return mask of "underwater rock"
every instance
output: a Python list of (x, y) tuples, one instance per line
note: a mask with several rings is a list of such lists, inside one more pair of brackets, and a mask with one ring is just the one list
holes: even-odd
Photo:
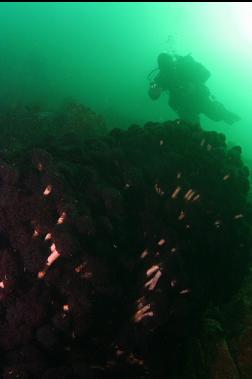
[[(219, 306), (230, 299), (241, 284), (248, 267), (251, 245), (251, 207), (247, 200), (249, 188), (248, 172), (242, 160), (239, 147), (228, 151), (223, 134), (205, 131), (181, 121), (158, 123), (148, 123), (143, 127), (134, 125), (127, 130), (115, 129), (103, 135), (95, 131), (91, 138), (87, 131), (87, 139), (81, 125), (89, 119), (96, 123), (95, 115), (84, 107), (75, 105), (66, 110), (71, 114), (59, 136), (59, 124), (48, 134), (48, 128), (41, 129), (35, 140), (19, 140), (18, 155), (14, 150), (3, 153), (0, 174), (0, 294), (1, 298), (0, 319), (0, 346), (2, 357), (1, 376), (16, 375), (34, 378), (66, 377), (77, 379), (84, 377), (111, 378), (178, 378), (186, 358), (188, 341), (197, 334), (199, 325), (210, 303)], [(40, 351), (35, 363), (28, 359), (24, 366), (16, 362), (11, 353), (28, 348)], [(222, 372), (221, 362), (231, 363), (226, 344), (220, 339), (216, 361), (216, 372)], [(208, 316), (208, 330), (221, 336), (221, 326)], [(228, 375), (235, 373), (222, 368)], [(73, 132), (75, 121), (79, 126)], [(73, 137), (69, 142), (69, 131)]]
[[(232, 319), (232, 324), (228, 323), (229, 344), (231, 348), (231, 352), (240, 374), (240, 379), (249, 379), (252, 375), (252, 363), (251, 359), (252, 349), (252, 303), (251, 299), (252, 289), (252, 277), (250, 272), (247, 276), (241, 289), (236, 295), (226, 311), (226, 320)], [(237, 309), (237, 302), (239, 306)]]
[(243, 379), (248, 379), (252, 377), (252, 364), (251, 360), (252, 350), (252, 327), (244, 330), (243, 332), (235, 342), (233, 340), (233, 345), (235, 349), (234, 355), (240, 374), (240, 378)]
[(239, 374), (239, 372), (231, 356), (227, 343), (224, 338), (217, 343), (215, 350), (215, 358), (212, 363), (211, 370), (209, 377), (209, 379), (239, 379), (241, 378)]
[[(0, 160), (2, 156), (6, 157), (10, 156), (13, 158), (17, 156), (20, 160), (19, 151), (25, 149), (31, 149), (36, 146), (37, 150), (52, 147), (50, 146), (53, 141), (58, 140), (57, 146), (61, 145), (61, 157), (65, 154), (64, 149), (66, 149), (66, 153), (73, 148), (76, 148), (76, 141), (82, 141), (99, 136), (104, 136), (107, 132), (106, 122), (102, 116), (98, 115), (89, 108), (75, 101), (72, 100), (67, 102), (58, 111), (42, 111), (38, 105), (29, 104), (25, 106), (9, 107), (0, 110), (0, 127), (1, 131), (0, 152)], [(58, 147), (54, 152), (54, 158), (59, 151)], [(59, 140), (62, 138), (66, 140), (63, 143)], [(67, 138), (69, 143), (65, 143)], [(36, 156), (33, 158), (36, 160)]]
[(247, 379), (251, 377), (252, 369), (251, 355), (252, 351), (252, 311), (251, 292), (252, 288), (251, 273), (246, 276), (246, 278), (240, 290), (233, 295), (231, 300), (217, 307), (210, 306), (206, 314), (214, 316), (218, 319), (203, 318), (202, 328), (197, 334), (198, 338), (192, 338), (187, 348), (188, 353), (183, 378), (196, 379), (234, 378), (243, 379)]

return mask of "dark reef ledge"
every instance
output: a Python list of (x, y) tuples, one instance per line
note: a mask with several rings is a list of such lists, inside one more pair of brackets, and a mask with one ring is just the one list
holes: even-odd
[(248, 379), (252, 377), (251, 348), (251, 284), (250, 276), (252, 207), (248, 200), (249, 186), (249, 171), (242, 161), (240, 147), (227, 148), (224, 135), (216, 132), (208, 132), (179, 120), (162, 123), (148, 123), (143, 127), (134, 124), (127, 130), (115, 129), (107, 131), (104, 121), (86, 107), (72, 104), (59, 113), (43, 115), (39, 110), (12, 111), (0, 115), (2, 137), (0, 146), (0, 327), (1, 377), (29, 379), (101, 379), (105, 378), (198, 379)]

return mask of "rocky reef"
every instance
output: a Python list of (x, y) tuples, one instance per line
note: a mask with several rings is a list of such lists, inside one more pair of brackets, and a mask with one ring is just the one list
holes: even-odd
[(150, 122), (143, 126), (131, 125), (126, 131), (119, 128), (108, 131), (103, 120), (87, 108), (77, 104), (70, 104), (58, 113), (46, 114), (35, 109), (19, 113), (15, 110), (1, 115), (0, 120), (2, 135), (0, 160), (0, 327), (1, 375), (4, 379), (20, 378), (63, 379), (100, 378), (211, 379), (234, 378), (247, 379), (251, 369), (248, 346), (251, 333), (251, 325), (236, 331), (238, 320), (245, 306), (241, 298), (242, 285), (249, 270), (251, 251), (251, 231), (252, 209), (247, 197), (249, 190), (249, 171), (241, 159), (241, 148), (237, 146), (228, 150), (224, 134), (204, 131), (200, 126), (188, 124), (180, 120), (161, 123)]

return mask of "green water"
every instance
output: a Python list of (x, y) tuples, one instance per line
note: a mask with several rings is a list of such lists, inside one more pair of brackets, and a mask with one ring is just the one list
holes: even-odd
[(72, 97), (115, 121), (124, 119), (125, 125), (129, 122), (144, 122), (148, 120), (157, 120), (176, 119), (175, 113), (168, 108), (166, 95), (157, 102), (152, 102), (147, 95), (148, 83), (146, 77), (151, 70), (156, 67), (156, 59), (159, 52), (172, 50), (179, 54), (192, 54), (195, 59), (202, 63), (210, 70), (212, 75), (207, 83), (212, 93), (229, 109), (240, 115), (243, 120), (231, 126), (201, 118), (203, 128), (225, 132), (229, 142), (242, 145), (245, 160), (252, 161), (251, 143), (252, 135), (251, 91), (252, 85), (252, 27), (250, 22), (252, 18), (252, 3), (165, 3), (0, 3), (0, 52), (0, 101), (1, 105), (31, 102), (40, 102), (46, 110), (55, 109), (65, 98)]

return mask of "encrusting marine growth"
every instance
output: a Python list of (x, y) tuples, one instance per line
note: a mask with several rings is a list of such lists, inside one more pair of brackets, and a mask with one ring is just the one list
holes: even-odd
[[(98, 127), (92, 135), (89, 121), (97, 125), (95, 115), (89, 112), (84, 118), (85, 106), (73, 107), (47, 120), (34, 116), (40, 126), (38, 139), (29, 137), (30, 129), (24, 126), (22, 135), (15, 137), (16, 149), (12, 146), (5, 115), (0, 124), (6, 139), (1, 143), (0, 182), (0, 331), (1, 378), (65, 379), (98, 378), (177, 378), (185, 355), (185, 343), (197, 329), (203, 313), (210, 303), (218, 304), (228, 299), (241, 283), (247, 268), (251, 243), (250, 226), (252, 218), (252, 209), (246, 198), (249, 189), (248, 170), (241, 160), (240, 147), (227, 148), (223, 133), (208, 132), (179, 120), (162, 123), (148, 123), (142, 127), (134, 125), (127, 130), (114, 129), (106, 133), (100, 118), (101, 134)], [(78, 128), (74, 128), (79, 111), (81, 119)], [(90, 131), (85, 139), (85, 127)], [(48, 139), (48, 123), (51, 129)]]

